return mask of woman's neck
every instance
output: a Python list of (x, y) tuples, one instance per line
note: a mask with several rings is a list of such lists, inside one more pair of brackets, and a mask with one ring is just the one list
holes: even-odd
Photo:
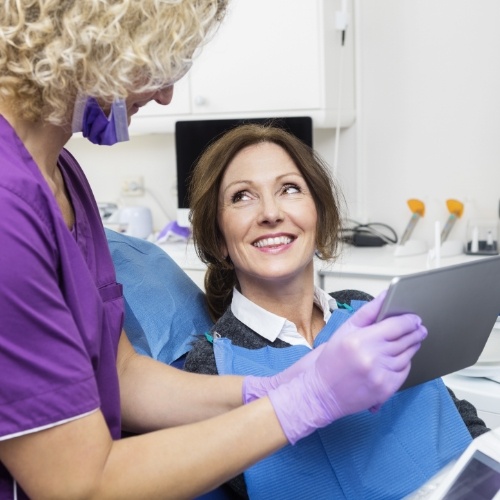
[(31, 122), (17, 117), (7, 112), (4, 114), (0, 108), (0, 112), (11, 125), (14, 129), (26, 148), (45, 177), (55, 179), (57, 166), (57, 160), (62, 149), (71, 136), (71, 133), (61, 127), (44, 122)]
[(311, 262), (311, 269), (306, 271), (300, 278), (298, 277), (291, 282), (277, 281), (269, 281), (264, 284), (246, 281), (240, 284), (242, 294), (251, 301), (270, 312), (285, 318), (295, 324), (299, 333), (312, 345), (315, 338), (324, 325), (324, 315), (322, 310), (314, 304), (314, 270)]

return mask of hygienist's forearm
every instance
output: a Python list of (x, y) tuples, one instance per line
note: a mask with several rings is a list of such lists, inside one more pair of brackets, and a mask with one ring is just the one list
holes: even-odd
[(219, 377), (194, 374), (185, 372), (135, 353), (126, 336), (122, 335), (120, 343), (118, 367), (120, 384), (123, 429), (132, 432), (143, 432), (200, 421), (226, 412), (242, 405), (242, 377), (230, 376)]
[(214, 488), (240, 473), (259, 460), (279, 449), (288, 443), (268, 398), (264, 398), (209, 420), (172, 429), (168, 429), (121, 440), (114, 443), (106, 464), (102, 482), (102, 488), (95, 496), (101, 500), (108, 498), (132, 499), (139, 498), (183, 499), (193, 498)]
[(30, 498), (53, 500), (80, 499), (149, 499), (176, 500), (194, 498), (225, 482), (257, 461), (288, 443), (269, 398), (262, 398), (247, 405), (205, 421), (112, 441), (102, 413), (98, 411), (47, 429), (0, 441), (0, 459)]

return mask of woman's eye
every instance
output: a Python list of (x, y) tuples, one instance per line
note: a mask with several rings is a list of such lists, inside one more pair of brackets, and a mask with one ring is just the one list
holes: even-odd
[(247, 201), (249, 198), (248, 192), (244, 191), (240, 191), (231, 196), (231, 201), (232, 203), (236, 203), (242, 201)]
[(286, 194), (293, 194), (300, 193), (301, 191), (300, 187), (295, 184), (287, 184), (283, 186), (283, 192)]

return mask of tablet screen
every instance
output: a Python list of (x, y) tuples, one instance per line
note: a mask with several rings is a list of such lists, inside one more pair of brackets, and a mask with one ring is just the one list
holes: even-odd
[(472, 499), (481, 500), (493, 500), (500, 490), (500, 463), (494, 459), (480, 451), (476, 450), (464, 467), (443, 498), (443, 500), (468, 500)]
[(405, 313), (413, 313), (419, 315), (428, 331), (428, 335), (413, 358), (410, 374), (400, 390), (455, 372), (475, 364), (484, 348), (497, 319), (500, 308), (500, 287), (498, 281), (500, 274), (500, 257), (496, 256), (467, 262), (394, 278), (382, 305), (378, 320)]

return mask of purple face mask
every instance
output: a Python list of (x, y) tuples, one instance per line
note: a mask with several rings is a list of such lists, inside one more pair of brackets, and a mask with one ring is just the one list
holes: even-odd
[(104, 145), (112, 145), (118, 142), (129, 141), (128, 124), (128, 117), (124, 99), (116, 99), (112, 104), (109, 119), (105, 114), (99, 105), (96, 99), (92, 97), (84, 98), (78, 97), (75, 103), (75, 108), (73, 118), (73, 132), (82, 132), (83, 136), (95, 144)]

